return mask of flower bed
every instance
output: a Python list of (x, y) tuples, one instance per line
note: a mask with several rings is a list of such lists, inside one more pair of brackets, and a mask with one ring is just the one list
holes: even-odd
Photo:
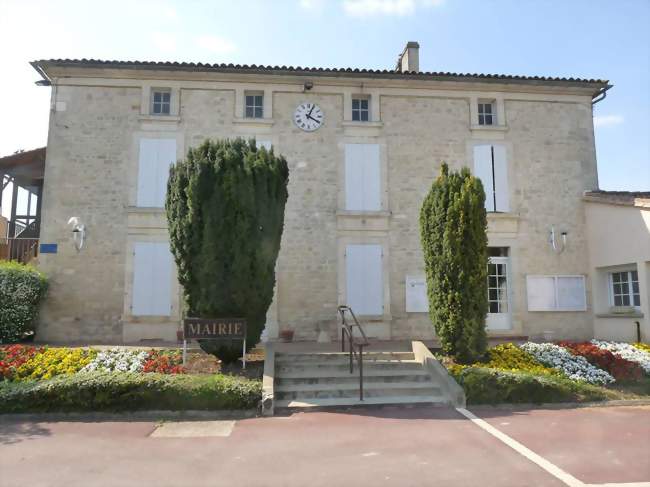
[(143, 372), (148, 373), (176, 374), (185, 373), (185, 371), (182, 365), (182, 354), (176, 350), (172, 352), (151, 350), (143, 365)]
[(583, 357), (591, 364), (610, 373), (617, 381), (622, 380), (638, 380), (644, 374), (641, 368), (637, 363), (625, 359), (620, 356), (615, 354), (608, 350), (599, 347), (590, 342), (583, 342), (579, 343), (564, 341), (557, 344), (569, 350), (572, 354)]
[(118, 348), (115, 348), (97, 353), (96, 357), (81, 370), (84, 372), (100, 371), (119, 372), (141, 372), (144, 364), (148, 356), (148, 352), (142, 351), (136, 351)]
[(569, 379), (583, 381), (592, 384), (608, 384), (614, 382), (614, 377), (607, 372), (589, 363), (584, 357), (574, 355), (564, 348), (558, 345), (550, 343), (539, 344), (531, 342), (527, 342), (520, 346), (522, 349), (534, 356), (537, 360), (545, 365), (562, 371)]
[[(499, 370), (515, 372), (527, 372), (535, 374), (548, 375), (561, 375), (561, 373), (555, 369), (546, 366), (542, 364), (531, 354), (511, 343), (504, 343), (488, 350), (489, 361), (481, 366)], [(482, 364), (474, 364), (478, 366)]]
[(39, 350), (25, 362), (17, 368), (14, 379), (17, 380), (23, 380), (30, 379), (34, 380), (43, 379), (49, 379), (57, 375), (69, 375), (74, 374), (91, 362), (96, 355), (96, 351), (85, 349), (53, 348), (45, 348)]
[(646, 374), (650, 374), (650, 353), (644, 351), (634, 346), (627, 343), (603, 341), (594, 339), (590, 342), (603, 350), (607, 350), (629, 361), (635, 362), (643, 369)]
[(15, 377), (17, 369), (34, 356), (37, 352), (40, 353), (45, 349), (37, 349), (37, 347), (17, 345), (12, 345), (7, 347), (0, 347), (0, 379), (4, 379), (11, 380)]
[(633, 346), (638, 349), (645, 352), (650, 353), (650, 346), (649, 344), (637, 342), (638, 343), (634, 343)]

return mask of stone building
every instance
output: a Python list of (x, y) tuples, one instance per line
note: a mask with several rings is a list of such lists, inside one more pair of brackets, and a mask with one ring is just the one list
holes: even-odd
[[(297, 340), (314, 340), (322, 326), (335, 322), (337, 305), (348, 304), (362, 317), (368, 335), (385, 339), (434, 338), (427, 310), (418, 217), (421, 204), (443, 160), (455, 170), (467, 165), (481, 178), (487, 190), (490, 253), (488, 329), (491, 335), (523, 336), (551, 334), (556, 338), (590, 338), (594, 335), (583, 192), (598, 188), (591, 104), (609, 88), (607, 81), (538, 77), (420, 72), (417, 43), (409, 42), (392, 70), (337, 69), (82, 60), (44, 60), (31, 63), (52, 90), (40, 240), (52, 251), (40, 254), (40, 265), (52, 282), (37, 334), (47, 340), (135, 341), (141, 339), (175, 339), (181, 316), (180, 295), (168, 242), (163, 204), (168, 166), (206, 138), (247, 137), (284, 155), (290, 164), (290, 183), (274, 301), (268, 314), (267, 335), (273, 339), (281, 329), (293, 329)], [(74, 217), (85, 238), (80, 251), (68, 221)]]

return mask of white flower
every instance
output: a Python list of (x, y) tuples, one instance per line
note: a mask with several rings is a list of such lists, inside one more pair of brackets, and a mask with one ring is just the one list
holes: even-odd
[(109, 350), (98, 353), (95, 359), (83, 368), (82, 371), (94, 371), (98, 370), (107, 371), (130, 372), (138, 372), (142, 371), (144, 363), (149, 353), (145, 351), (134, 351), (118, 348), (114, 348)]
[(600, 348), (609, 351), (622, 358), (638, 364), (643, 369), (646, 374), (650, 374), (650, 353), (641, 350), (627, 343), (604, 341), (593, 339), (591, 343)]
[(584, 357), (572, 355), (569, 351), (562, 347), (551, 343), (544, 343), (540, 344), (529, 342), (519, 346), (525, 351), (531, 354), (540, 362), (548, 366), (559, 370), (572, 380), (581, 380), (593, 384), (607, 384), (616, 381), (609, 373), (596, 367), (588, 362)]

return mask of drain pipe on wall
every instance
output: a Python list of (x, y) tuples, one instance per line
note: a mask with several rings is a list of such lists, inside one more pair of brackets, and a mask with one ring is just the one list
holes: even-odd
[(635, 320), (636, 330), (637, 343), (641, 343), (641, 337), (640, 322)]

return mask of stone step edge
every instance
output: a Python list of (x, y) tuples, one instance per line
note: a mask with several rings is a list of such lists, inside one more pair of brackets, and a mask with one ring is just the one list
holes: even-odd
[(296, 400), (276, 400), (274, 406), (276, 408), (311, 408), (333, 406), (353, 406), (376, 405), (418, 404), (447, 404), (447, 400), (442, 395), (431, 395), (427, 396), (383, 396), (366, 398), (362, 402), (358, 399), (344, 398), (309, 399), (300, 401)]
[[(322, 369), (293, 372), (276, 372), (275, 379), (311, 379), (330, 378), (359, 377), (359, 373), (356, 367), (354, 371), (351, 375), (348, 370), (324, 370)], [(415, 375), (420, 376), (427, 376), (429, 375), (423, 368), (409, 370), (384, 370), (380, 369), (372, 370), (368, 370), (364, 369), (364, 377), (394, 377)]]
[[(306, 384), (282, 385), (274, 387), (274, 392), (328, 391), (349, 390), (358, 390), (360, 384), (356, 383), (329, 383), (325, 384)], [(420, 389), (436, 391), (441, 389), (432, 382), (423, 381), (421, 382), (400, 382), (392, 383), (376, 382), (364, 383), (364, 390), (377, 390)]]

